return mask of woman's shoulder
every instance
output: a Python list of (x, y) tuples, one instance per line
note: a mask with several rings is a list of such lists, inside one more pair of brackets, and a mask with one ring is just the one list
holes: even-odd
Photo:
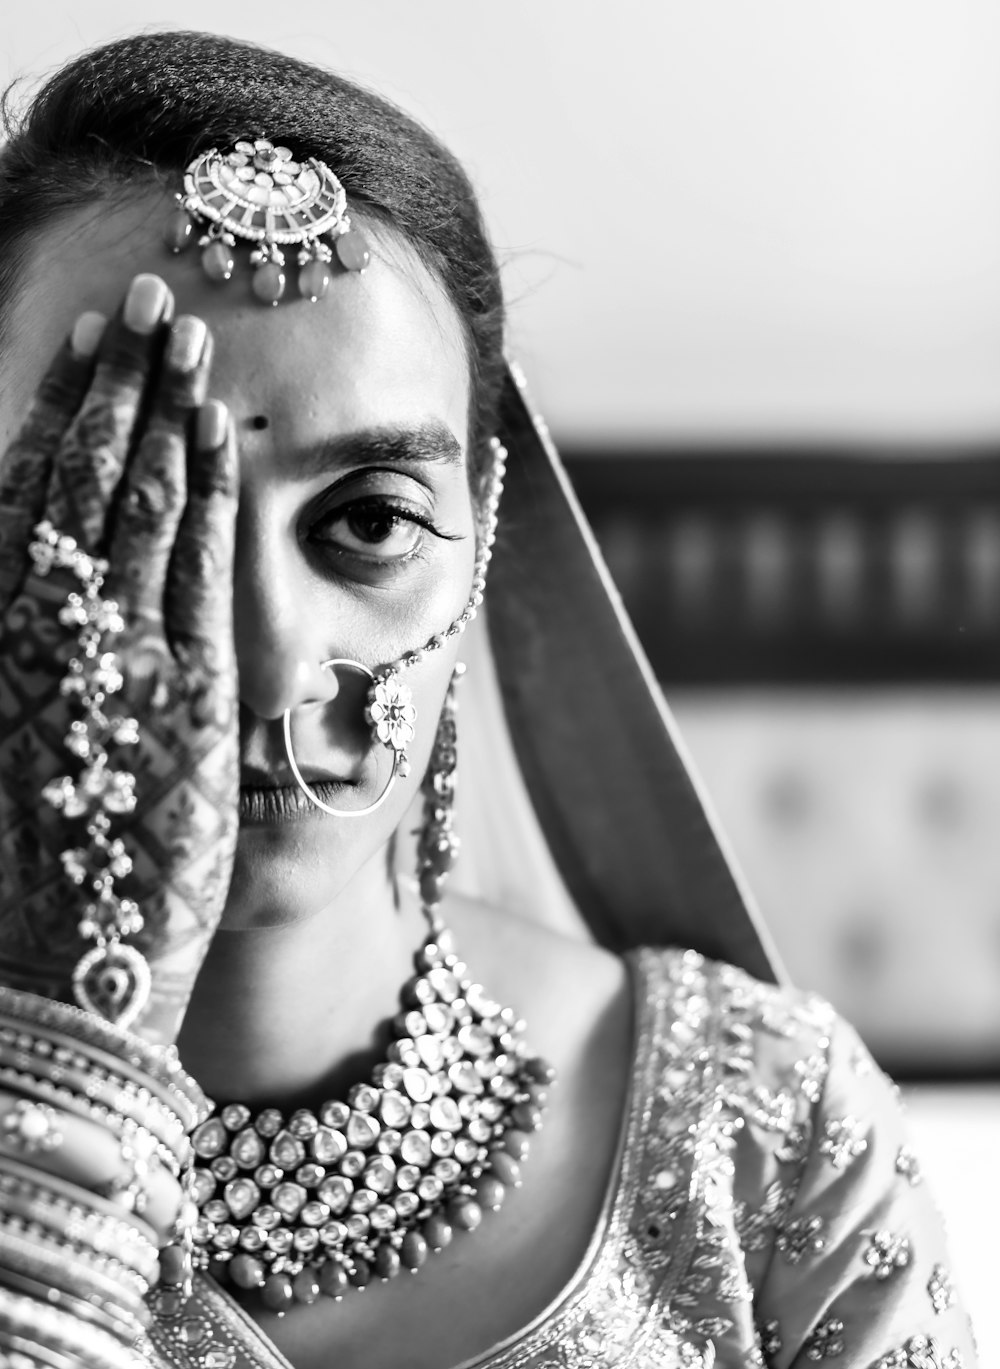
[[(645, 1058), (644, 1085), (669, 1106), (703, 1108), (706, 1099), (737, 1138), (735, 1149), (745, 1169), (771, 1174), (789, 1188), (797, 1183), (807, 1162), (840, 1174), (857, 1162), (865, 1169), (876, 1157), (886, 1173), (905, 1177), (910, 1162), (898, 1087), (881, 1070), (854, 1028), (820, 995), (788, 985), (762, 982), (736, 966), (706, 958), (691, 950), (645, 948), (633, 954), (640, 1017), (639, 1051)], [(755, 1199), (769, 1201), (762, 1191)]]
[(735, 967), (706, 959), (692, 951), (642, 950), (634, 958), (646, 1007), (640, 1050), (645, 1057), (630, 1159), (639, 1175), (633, 1230), (655, 1232), (645, 1256), (655, 1268), (664, 1232), (690, 1226), (692, 1256), (673, 1293), (677, 1329), (695, 1325), (685, 1308), (697, 1306), (720, 1351), (724, 1345), (747, 1355), (745, 1363), (789, 1364), (844, 1355), (851, 1364), (969, 1366), (976, 1363), (967, 1321), (957, 1303), (940, 1219), (921, 1181), (919, 1165), (908, 1139), (898, 1090), (879, 1068), (854, 1030), (821, 997), (789, 987), (762, 983)]
[(819, 1098), (834, 1060), (860, 1073), (872, 1068), (871, 1056), (851, 1028), (820, 995), (785, 984), (763, 982), (733, 964), (707, 958), (694, 950), (674, 948), (643, 948), (630, 954), (640, 1015), (644, 1017), (638, 1036), (658, 1051), (662, 1063), (676, 1069), (679, 1061), (696, 1065), (726, 1084), (732, 1103), (743, 1095), (759, 1121), (766, 1113), (770, 1125), (782, 1131), (802, 1117)]

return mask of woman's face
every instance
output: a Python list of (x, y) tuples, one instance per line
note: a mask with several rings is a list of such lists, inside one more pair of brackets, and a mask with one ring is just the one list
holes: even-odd
[(0, 382), (0, 440), (6, 448), (55, 349), (83, 309), (113, 313), (134, 273), (152, 271), (165, 279), (176, 297), (176, 314), (194, 313), (209, 324), (216, 346), (209, 394), (229, 405), (238, 441), (241, 486), (235, 566), (234, 613), (240, 694), (243, 783), (257, 792), (244, 796), (238, 854), (224, 925), (272, 925), (317, 912), (377, 859), (411, 801), (429, 757), (435, 726), (456, 655), (453, 643), (404, 673), (418, 711), (410, 780), (399, 780), (380, 811), (350, 820), (328, 817), (309, 805), (286, 802), (268, 786), (291, 784), (282, 741), (282, 715), (292, 708), (298, 765), (334, 807), (362, 807), (378, 796), (389, 775), (389, 752), (372, 746), (363, 713), (368, 680), (356, 671), (323, 672), (321, 661), (349, 657), (376, 669), (443, 630), (467, 603), (475, 556), (475, 527), (467, 474), (469, 372), (460, 322), (440, 285), (403, 245), (368, 235), (374, 256), (365, 274), (335, 273), (328, 295), (315, 305), (297, 298), (293, 265), (286, 300), (271, 309), (251, 297), (248, 252), (241, 250), (233, 280), (217, 286), (203, 275), (196, 250), (174, 258), (161, 243), (170, 197), (152, 191), (119, 207), (83, 210), (39, 234), (23, 290), (13, 306)]

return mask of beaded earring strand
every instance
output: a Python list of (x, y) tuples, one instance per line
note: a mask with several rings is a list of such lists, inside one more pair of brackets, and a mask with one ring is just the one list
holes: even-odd
[[(415, 956), (415, 975), (404, 984), (385, 1061), (349, 1091), (346, 1101), (330, 1100), (315, 1111), (300, 1108), (287, 1117), (275, 1107), (254, 1114), (244, 1104), (229, 1102), (195, 1130), (192, 1192), (201, 1214), (193, 1232), (194, 1262), (237, 1291), (257, 1293), (266, 1308), (279, 1314), (324, 1296), (340, 1300), (349, 1290), (422, 1268), (431, 1252), (446, 1248), (457, 1232), (478, 1229), (485, 1212), (500, 1209), (509, 1188), (518, 1186), (534, 1132), (540, 1128), (554, 1071), (545, 1061), (531, 1055), (524, 1041), (524, 1024), (471, 979), (440, 916), (441, 893), (459, 847), (453, 829), (456, 758), (456, 687), (465, 667), (458, 667), (449, 686), (428, 771), (423, 781), (424, 821), (418, 844), (418, 878), (429, 935)], [(177, 1287), (187, 1276), (177, 1252), (164, 1258), (163, 1288), (152, 1304), (162, 1309), (161, 1333), (169, 1338), (177, 1324)]]

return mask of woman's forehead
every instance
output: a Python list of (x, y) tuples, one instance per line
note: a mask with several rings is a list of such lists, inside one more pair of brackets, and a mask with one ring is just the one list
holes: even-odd
[(464, 446), (469, 408), (469, 370), (462, 326), (443, 288), (404, 244), (366, 230), (373, 247), (372, 263), (364, 274), (335, 272), (327, 297), (315, 303), (298, 297), (294, 259), (289, 262), (287, 294), (277, 307), (264, 306), (251, 294), (249, 253), (238, 248), (236, 269), (230, 282), (212, 283), (202, 271), (197, 247), (176, 256), (163, 245), (162, 228), (172, 206), (170, 196), (157, 190), (104, 208), (90, 206), (40, 232), (26, 265), (24, 285), (7, 318), (8, 342), (0, 401), (0, 438), (8, 441), (49, 361), (82, 310), (114, 313), (132, 277), (142, 271), (162, 275), (175, 295), (175, 314), (195, 313), (209, 324), (216, 342), (210, 393), (230, 404), (237, 416), (265, 412), (284, 425), (340, 429), (436, 419), (449, 425)]

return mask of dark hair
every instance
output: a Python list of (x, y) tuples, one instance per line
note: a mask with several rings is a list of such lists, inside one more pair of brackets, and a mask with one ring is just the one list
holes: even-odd
[(443, 284), (466, 331), (472, 386), (470, 430), (473, 490), (478, 494), (489, 463), (488, 438), (494, 430), (503, 371), (503, 304), (498, 269), (469, 180), (455, 158), (425, 129), (382, 98), (330, 72), (279, 53), (217, 35), (188, 32), (142, 34), (100, 47), (71, 61), (45, 84), (20, 119), (5, 112), (8, 143), (0, 159), (0, 302), (14, 298), (31, 242), (39, 227), (88, 202), (99, 201), (129, 185), (166, 177), (179, 187), (181, 171), (208, 146), (231, 146), (238, 138), (264, 136), (289, 145), (301, 157), (314, 156), (329, 164), (346, 188), (352, 214), (399, 233)]

